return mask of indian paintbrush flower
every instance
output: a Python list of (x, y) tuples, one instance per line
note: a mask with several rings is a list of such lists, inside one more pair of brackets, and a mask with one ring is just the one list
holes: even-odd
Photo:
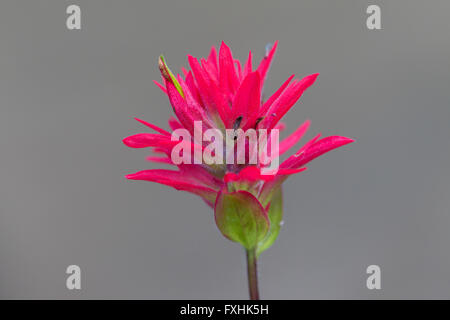
[[(289, 176), (306, 170), (306, 164), (325, 153), (352, 142), (352, 139), (340, 136), (330, 136), (323, 138), (318, 134), (280, 164), (276, 171), (270, 172), (265, 171), (273, 159), (285, 153), (303, 137), (310, 125), (309, 119), (300, 125), (293, 133), (279, 143), (266, 162), (262, 161), (261, 152), (244, 139), (244, 143), (239, 145), (240, 138), (231, 139), (231, 153), (235, 155), (231, 162), (186, 162), (174, 161), (174, 154), (183, 157), (200, 152), (205, 152), (212, 140), (204, 141), (194, 138), (212, 129), (224, 134), (219, 138), (230, 143), (228, 132), (246, 132), (250, 130), (265, 130), (271, 140), (271, 133), (284, 128), (280, 120), (300, 98), (304, 91), (314, 83), (319, 74), (313, 74), (299, 80), (291, 76), (266, 100), (262, 101), (262, 91), (267, 74), (277, 47), (277, 42), (268, 50), (256, 70), (252, 64), (252, 52), (243, 66), (239, 60), (233, 58), (230, 48), (223, 41), (218, 52), (212, 47), (208, 58), (197, 59), (188, 55), (190, 70), (182, 69), (183, 75), (174, 75), (167, 65), (163, 57), (159, 57), (159, 67), (162, 77), (162, 84), (155, 81), (156, 85), (167, 95), (175, 115), (168, 122), (171, 132), (140, 119), (135, 119), (157, 133), (142, 133), (130, 136), (123, 140), (126, 145), (133, 148), (151, 148), (155, 156), (149, 156), (148, 160), (173, 166), (174, 170), (160, 169), (143, 170), (125, 177), (129, 179), (152, 181), (200, 196), (214, 211), (215, 221), (219, 230), (225, 237), (242, 245), (247, 251), (250, 298), (258, 299), (256, 260), (260, 253), (269, 248), (278, 236), (282, 219), (282, 184)], [(189, 140), (184, 139), (181, 150), (179, 139), (174, 133), (181, 130), (190, 134)], [(237, 161), (238, 155), (244, 151), (244, 163)], [(250, 163), (250, 157), (258, 153), (257, 162)], [(215, 136), (214, 143), (222, 143)], [(227, 159), (231, 158), (229, 154), (223, 155)], [(217, 156), (213, 151), (209, 155)]]

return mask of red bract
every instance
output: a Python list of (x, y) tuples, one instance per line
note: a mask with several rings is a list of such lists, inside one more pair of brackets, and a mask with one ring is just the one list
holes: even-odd
[[(183, 76), (172, 74), (161, 56), (159, 63), (163, 84), (156, 83), (168, 97), (176, 118), (169, 119), (169, 127), (173, 130), (184, 128), (194, 136), (195, 132), (194, 121), (202, 121), (201, 132), (214, 127), (224, 132), (228, 129), (265, 129), (269, 131), (282, 128), (281, 118), (291, 109), (308, 87), (314, 83), (318, 74), (310, 75), (300, 80), (292, 76), (270, 97), (266, 101), (262, 101), (261, 94), (266, 76), (277, 47), (277, 41), (266, 54), (255, 70), (252, 65), (252, 54), (249, 53), (248, 59), (243, 65), (233, 57), (230, 49), (223, 41), (218, 54), (213, 46), (207, 59), (198, 59), (188, 55), (190, 70), (183, 69)], [(145, 148), (150, 147), (157, 156), (148, 157), (149, 161), (172, 165), (175, 170), (157, 169), (142, 171), (125, 176), (129, 179), (151, 181), (163, 184), (198, 195), (210, 206), (218, 208), (223, 206), (223, 194), (235, 194), (233, 201), (238, 204), (248, 198), (252, 206), (268, 211), (274, 194), (280, 191), (281, 185), (288, 176), (304, 170), (310, 161), (336, 148), (354, 142), (349, 138), (338, 136), (331, 136), (320, 139), (320, 135), (316, 136), (283, 162), (275, 174), (264, 174), (262, 170), (264, 166), (260, 163), (254, 164), (189, 164), (183, 163), (175, 165), (171, 159), (172, 150), (178, 142), (171, 139), (171, 132), (139, 119), (137, 120), (157, 133), (141, 133), (128, 137), (123, 140), (126, 145), (133, 148)], [(279, 154), (285, 153), (297, 143), (308, 130), (310, 122), (306, 121), (293, 133), (280, 143)], [(190, 142), (194, 148), (204, 149), (207, 144), (199, 144), (193, 138)], [(262, 212), (259, 217), (270, 220), (270, 214)]]

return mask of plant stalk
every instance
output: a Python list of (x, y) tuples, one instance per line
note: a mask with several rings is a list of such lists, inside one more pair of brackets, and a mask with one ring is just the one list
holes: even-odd
[(247, 267), (248, 283), (250, 300), (259, 300), (258, 278), (257, 271), (257, 264), (256, 249), (250, 249), (246, 251), (247, 263)]

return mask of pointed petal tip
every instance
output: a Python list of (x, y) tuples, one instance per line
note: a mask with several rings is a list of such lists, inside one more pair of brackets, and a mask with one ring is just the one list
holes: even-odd
[(148, 126), (149, 123), (144, 120), (141, 119), (137, 117), (134, 117), (134, 120), (138, 121), (138, 122), (147, 126)]
[(347, 138), (347, 140), (346, 144), (354, 143), (356, 140), (351, 138)]
[(191, 71), (193, 68), (192, 64), (193, 65), (194, 64), (198, 64), (198, 59), (195, 57), (189, 54), (187, 56), (188, 62), (191, 67)]
[(219, 48), (219, 52), (224, 50), (228, 51), (232, 51), (231, 50), (230, 48), (222, 39), (221, 44)]
[(165, 87), (157, 81), (155, 80), (153, 80), (153, 83), (158, 87), (164, 92), (167, 93), (167, 91)]
[(127, 141), (128, 137), (122, 139), (122, 143), (127, 146), (129, 146)]
[(333, 136), (328, 136), (322, 139), (315, 142), (316, 144), (321, 142), (325, 142), (325, 140), (337, 146), (341, 146), (352, 143), (355, 141), (354, 139), (342, 136), (335, 135)]
[(166, 135), (172, 135), (169, 132), (161, 128), (146, 121), (138, 118), (136, 117), (134, 117), (135, 120), (144, 125), (161, 134)]
[(343, 144), (347, 144), (355, 142), (355, 139), (347, 137), (340, 136), (336, 136), (336, 138), (339, 138), (342, 142)]
[(136, 143), (133, 137), (134, 136), (130, 136), (128, 137), (127, 137), (123, 139), (122, 138), (122, 143), (126, 146), (132, 148), (139, 148)]
[(319, 75), (319, 73), (315, 73), (306, 76), (300, 79), (295, 79), (292, 83), (292, 85), (297, 84), (303, 88), (303, 92), (305, 90), (314, 84), (317, 79)]
[(279, 41), (277, 40), (276, 40), (272, 43), (268, 43), (266, 46), (266, 56), (268, 56), (271, 52), (276, 50)]
[(318, 77), (319, 75), (319, 73), (316, 73), (309, 75), (304, 78), (305, 79), (309, 80), (309, 82), (314, 83)]

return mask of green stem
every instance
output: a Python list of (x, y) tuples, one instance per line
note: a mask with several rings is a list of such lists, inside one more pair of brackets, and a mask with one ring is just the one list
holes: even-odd
[(250, 300), (259, 300), (258, 280), (257, 271), (257, 266), (256, 249), (250, 249), (246, 251), (247, 260), (247, 264), (248, 284), (249, 290)]

